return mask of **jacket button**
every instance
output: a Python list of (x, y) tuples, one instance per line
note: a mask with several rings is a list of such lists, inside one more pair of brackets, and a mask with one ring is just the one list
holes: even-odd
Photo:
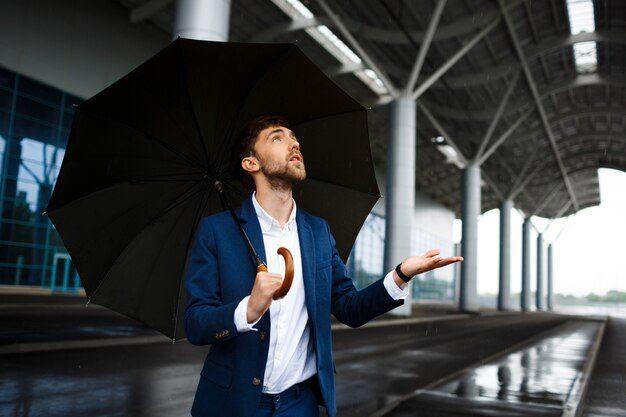
[(266, 331), (263, 331), (259, 332), (260, 341), (261, 340), (263, 341), (267, 339), (267, 333)]
[(253, 385), (257, 386), (261, 384), (261, 380), (259, 378), (255, 377), (252, 381)]

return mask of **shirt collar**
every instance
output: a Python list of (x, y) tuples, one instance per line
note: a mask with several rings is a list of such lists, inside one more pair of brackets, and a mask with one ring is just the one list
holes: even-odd
[[(270, 231), (273, 225), (280, 229), (280, 223), (264, 210), (258, 202), (256, 198), (256, 192), (254, 192), (252, 198), (253, 205), (262, 230), (264, 232)], [(288, 230), (292, 231), (295, 224), (296, 214), (296, 202), (292, 198), (293, 207), (288, 220), (285, 225)]]

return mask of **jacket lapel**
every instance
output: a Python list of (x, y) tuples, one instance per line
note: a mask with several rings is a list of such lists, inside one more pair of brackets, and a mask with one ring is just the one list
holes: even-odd
[(310, 319), (314, 320), (316, 311), (315, 278), (315, 249), (312, 229), (309, 224), (298, 210), (296, 216), (301, 255), (306, 304)]

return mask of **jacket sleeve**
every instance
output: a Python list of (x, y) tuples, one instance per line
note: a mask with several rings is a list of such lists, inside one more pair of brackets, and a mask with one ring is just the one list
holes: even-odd
[(187, 302), (185, 314), (185, 326), (186, 336), (190, 343), (197, 345), (213, 344), (229, 340), (238, 335), (234, 320), (234, 312), (240, 300), (224, 303), (221, 290), (219, 265), (217, 259), (217, 250), (214, 230), (206, 219), (200, 222), (196, 235), (196, 240), (193, 246), (188, 263), (186, 278)]
[(356, 289), (344, 263), (339, 256), (336, 248), (335, 241), (326, 223), (324, 222), (328, 231), (329, 242), (332, 249), (331, 274), (331, 312), (339, 321), (351, 327), (359, 327), (372, 319), (393, 309), (403, 304), (404, 300), (394, 300), (385, 288), (383, 283), (384, 277), (378, 280), (369, 286), (361, 290)]

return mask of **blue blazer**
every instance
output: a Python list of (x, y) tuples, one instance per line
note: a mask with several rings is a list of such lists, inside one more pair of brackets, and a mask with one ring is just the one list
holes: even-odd
[[(193, 416), (234, 416), (249, 417), (255, 413), (261, 396), (270, 338), (270, 317), (269, 309), (255, 326), (259, 331), (238, 333), (234, 321), (234, 311), (241, 300), (250, 294), (256, 275), (256, 267), (240, 231), (228, 211), (201, 219), (186, 274), (187, 304), (185, 315), (185, 326), (187, 339), (194, 345), (212, 345), (206, 358), (191, 412)], [(356, 290), (335, 247), (335, 242), (325, 221), (298, 209), (296, 218), (300, 243), (306, 303), (316, 356), (317, 372), (321, 405), (325, 406), (329, 417), (336, 416), (334, 369), (331, 347), (331, 313), (340, 321), (351, 327), (357, 327), (403, 303), (392, 299), (384, 287), (381, 279), (363, 290)], [(249, 197), (236, 212), (246, 232), (260, 257), (266, 259), (261, 229), (251, 199)]]

